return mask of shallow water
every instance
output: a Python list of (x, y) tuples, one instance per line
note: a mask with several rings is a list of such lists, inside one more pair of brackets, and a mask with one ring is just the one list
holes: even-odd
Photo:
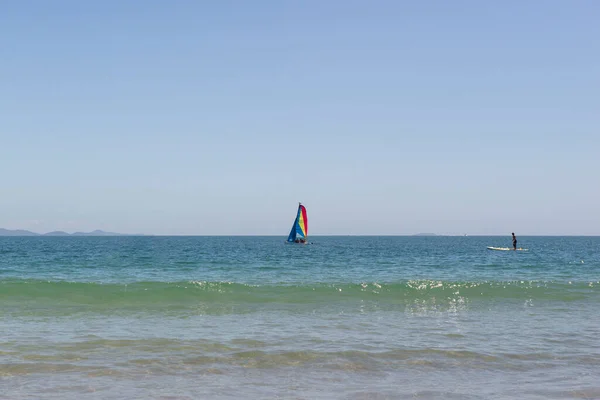
[(396, 398), (441, 399), (542, 399), (600, 398), (600, 237), (519, 237), (519, 245), (528, 248), (528, 252), (493, 252), (485, 246), (510, 246), (510, 237), (312, 237), (313, 245), (287, 245), (280, 237), (35, 237), (31, 238), (0, 238), (0, 399), (47, 398), (51, 399), (106, 398), (194, 399), (199, 398), (379, 399)]

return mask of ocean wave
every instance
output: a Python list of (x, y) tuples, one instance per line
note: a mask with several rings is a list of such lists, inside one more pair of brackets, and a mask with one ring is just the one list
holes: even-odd
[(443, 301), (468, 302), (496, 300), (502, 299), (575, 301), (579, 300), (600, 299), (600, 282), (510, 281), (454, 282), (432, 280), (411, 280), (388, 283), (320, 283), (300, 285), (283, 284), (277, 285), (254, 285), (230, 282), (185, 281), (179, 282), (142, 282), (123, 284), (105, 283), (31, 280), (2, 280), (0, 284), (0, 300), (3, 307), (19, 304), (57, 306), (76, 306), (129, 307), (162, 306), (183, 307), (201, 304), (329, 304), (341, 302), (370, 301), (391, 304), (406, 304), (418, 301)]
[[(62, 343), (54, 343), (49, 350), (47, 344), (40, 345), (16, 346), (11, 356), (12, 363), (0, 364), (0, 369), (7, 375), (15, 375), (37, 373), (59, 373), (72, 372), (99, 373), (110, 365), (123, 372), (123, 367), (131, 373), (137, 373), (140, 369), (155, 368), (162, 374), (171, 374), (197, 368), (227, 368), (231, 367), (258, 368), (307, 367), (325, 370), (353, 370), (374, 371), (408, 367), (413, 368), (484, 368), (492, 370), (520, 370), (534, 364), (537, 369), (552, 368), (564, 364), (574, 364), (597, 368), (600, 364), (600, 355), (570, 354), (560, 355), (553, 353), (536, 352), (532, 353), (475, 351), (421, 347), (378, 351), (348, 350), (332, 351), (302, 350), (276, 350), (272, 343), (265, 342), (257, 348), (249, 347), (230, 342), (213, 342), (205, 340), (146, 339), (124, 340), (94, 339), (89, 341)], [(93, 365), (103, 365), (94, 369)]]

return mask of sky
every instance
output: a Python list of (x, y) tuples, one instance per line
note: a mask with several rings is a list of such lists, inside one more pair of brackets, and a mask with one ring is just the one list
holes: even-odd
[(486, 235), (600, 235), (600, 3), (594, 0), (500, 1), (303, 0), (142, 1), (12, 0), (0, 2), (0, 227), (41, 232), (106, 230), (126, 233), (222, 235), (288, 235), (300, 201), (308, 208), (309, 235), (401, 235), (422, 233)]

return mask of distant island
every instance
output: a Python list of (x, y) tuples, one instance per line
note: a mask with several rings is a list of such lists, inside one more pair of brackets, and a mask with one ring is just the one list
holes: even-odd
[(121, 234), (123, 233), (108, 232), (100, 230), (95, 230), (91, 232), (79, 232), (69, 233), (62, 231), (54, 231), (42, 234), (29, 231), (25, 230), (11, 230), (0, 228), (0, 236), (140, 236), (142, 235)]
[(415, 236), (438, 236), (437, 234), (433, 233), (419, 233), (417, 234), (413, 235)]

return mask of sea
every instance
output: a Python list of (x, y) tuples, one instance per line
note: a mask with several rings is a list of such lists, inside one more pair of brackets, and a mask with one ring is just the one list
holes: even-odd
[(600, 237), (519, 237), (519, 245), (529, 251), (489, 251), (486, 246), (511, 247), (511, 237), (490, 236), (311, 237), (309, 245), (285, 244), (285, 237), (0, 237), (0, 399), (547, 399), (600, 399)]

